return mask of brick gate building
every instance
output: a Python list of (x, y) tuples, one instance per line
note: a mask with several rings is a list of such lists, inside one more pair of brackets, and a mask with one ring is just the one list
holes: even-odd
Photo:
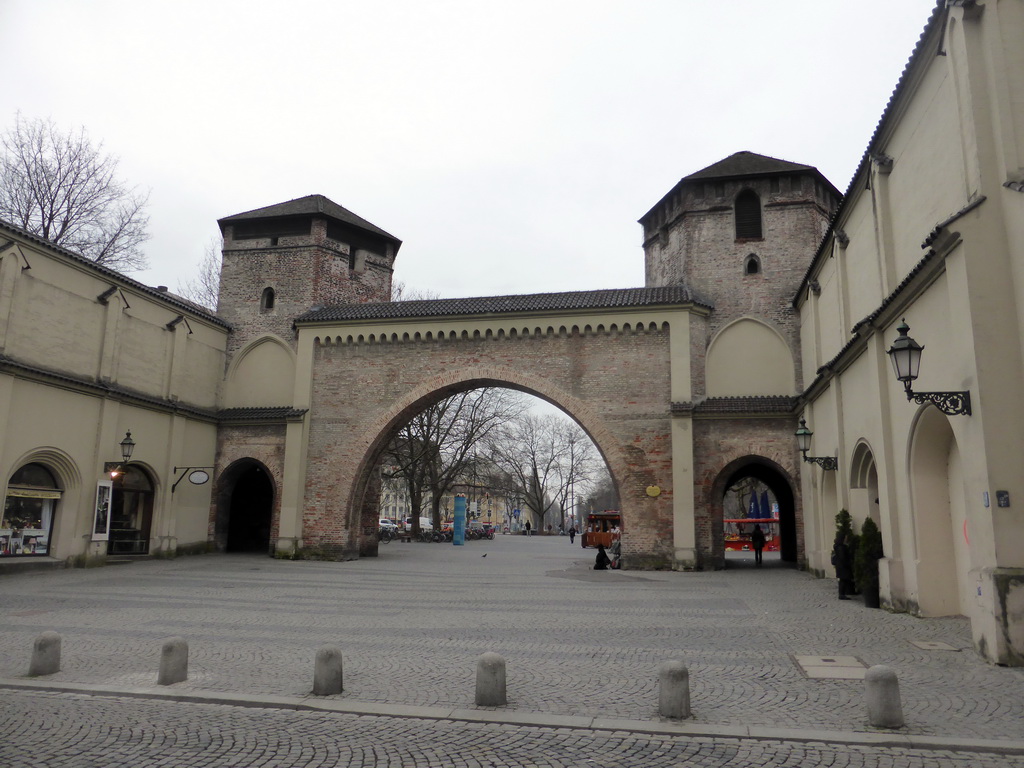
[(231, 527), (230, 492), (248, 467), (272, 477), (268, 532), (275, 552), (310, 551), (345, 557), (375, 552), (379, 457), (390, 435), (417, 411), (457, 391), (501, 385), (535, 395), (559, 407), (580, 423), (600, 449), (618, 491), (623, 519), (623, 562), (626, 567), (717, 568), (723, 563), (722, 502), (727, 487), (748, 476), (763, 481), (780, 504), (783, 560), (801, 561), (801, 518), (793, 447), (794, 401), (799, 392), (797, 319), (789, 302), (840, 196), (814, 168), (743, 152), (685, 178), (643, 217), (647, 276), (645, 288), (389, 303), (391, 269), (401, 243), (389, 234), (318, 195), (222, 219), (224, 262), (219, 314), (233, 325), (217, 461), (221, 497), (213, 523), (214, 540), (226, 547)]

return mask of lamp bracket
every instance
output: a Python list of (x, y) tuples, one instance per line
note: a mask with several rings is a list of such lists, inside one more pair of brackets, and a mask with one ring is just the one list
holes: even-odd
[(953, 392), (914, 392), (908, 387), (906, 391), (908, 400), (920, 405), (930, 403), (934, 405), (943, 413), (947, 415), (972, 415), (970, 395), (969, 391)]

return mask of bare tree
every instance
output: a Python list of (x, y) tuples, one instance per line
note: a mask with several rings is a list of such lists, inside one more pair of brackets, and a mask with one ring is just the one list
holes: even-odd
[(527, 414), (510, 425), (491, 441), (491, 457), (493, 462), (509, 474), (522, 494), (526, 508), (532, 513), (535, 528), (543, 530), (548, 512), (555, 507), (559, 478), (560, 447), (556, 435), (562, 419), (552, 414), (541, 416)]
[(586, 503), (590, 511), (619, 510), (619, 499), (611, 476), (605, 467), (598, 474), (593, 483), (589, 492), (586, 496)]
[(384, 464), (393, 468), (385, 471), (385, 476), (400, 478), (406, 482), (413, 511), (413, 531), (419, 531), (419, 512), (425, 496), (430, 496), (432, 525), (440, 527), (440, 506), (443, 495), (465, 475), (477, 457), (475, 450), (500, 428), (525, 412), (527, 406), (522, 395), (512, 390), (490, 387), (460, 393), (449, 397), (415, 415), (390, 441), (383, 458)]
[(491, 455), (493, 462), (504, 471), (511, 480), (533, 518), (533, 523), (539, 530), (543, 530), (551, 513), (558, 511), (558, 524), (564, 528), (566, 510), (572, 506), (573, 499), (586, 493), (591, 484), (607, 471), (593, 443), (578, 424), (559, 415), (549, 414), (540, 416), (529, 414), (505, 428), (497, 440), (492, 440)]
[(124, 271), (139, 270), (147, 266), (140, 246), (149, 238), (145, 210), (149, 197), (127, 187), (115, 177), (119, 158), (102, 152), (102, 143), (94, 147), (82, 127), (77, 133), (62, 133), (50, 119), (25, 120), (19, 113), (12, 128), (0, 136), (0, 217), (32, 233), (105, 266)]
[(559, 525), (565, 530), (565, 515), (567, 510), (571, 508), (578, 493), (584, 491), (605, 466), (593, 443), (582, 428), (575, 422), (562, 418), (560, 426), (556, 427), (556, 440), (560, 447), (561, 458), (557, 468), (558, 486), (555, 492), (560, 518)]
[(432, 300), (441, 298), (438, 292), (426, 289), (421, 289), (411, 288), (403, 281), (396, 281), (392, 283), (391, 297), (391, 301), (397, 302), (402, 301), (427, 300)]
[(177, 291), (180, 296), (211, 311), (216, 312), (218, 303), (222, 257), (223, 240), (220, 236), (212, 238), (207, 245), (195, 276), (184, 283), (179, 281)]

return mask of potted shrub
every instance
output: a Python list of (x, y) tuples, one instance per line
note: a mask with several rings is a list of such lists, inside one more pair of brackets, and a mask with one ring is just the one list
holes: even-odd
[(882, 538), (879, 528), (869, 516), (863, 523), (858, 547), (854, 555), (854, 568), (856, 584), (864, 599), (865, 606), (873, 608), (880, 608), (879, 579), (879, 571), (878, 562), (883, 556)]

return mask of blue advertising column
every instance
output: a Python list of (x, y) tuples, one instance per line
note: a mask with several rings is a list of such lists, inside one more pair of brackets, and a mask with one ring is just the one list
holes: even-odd
[(453, 544), (457, 546), (464, 545), (465, 541), (466, 512), (467, 506), (467, 501), (465, 496), (458, 495), (455, 497), (454, 510)]

